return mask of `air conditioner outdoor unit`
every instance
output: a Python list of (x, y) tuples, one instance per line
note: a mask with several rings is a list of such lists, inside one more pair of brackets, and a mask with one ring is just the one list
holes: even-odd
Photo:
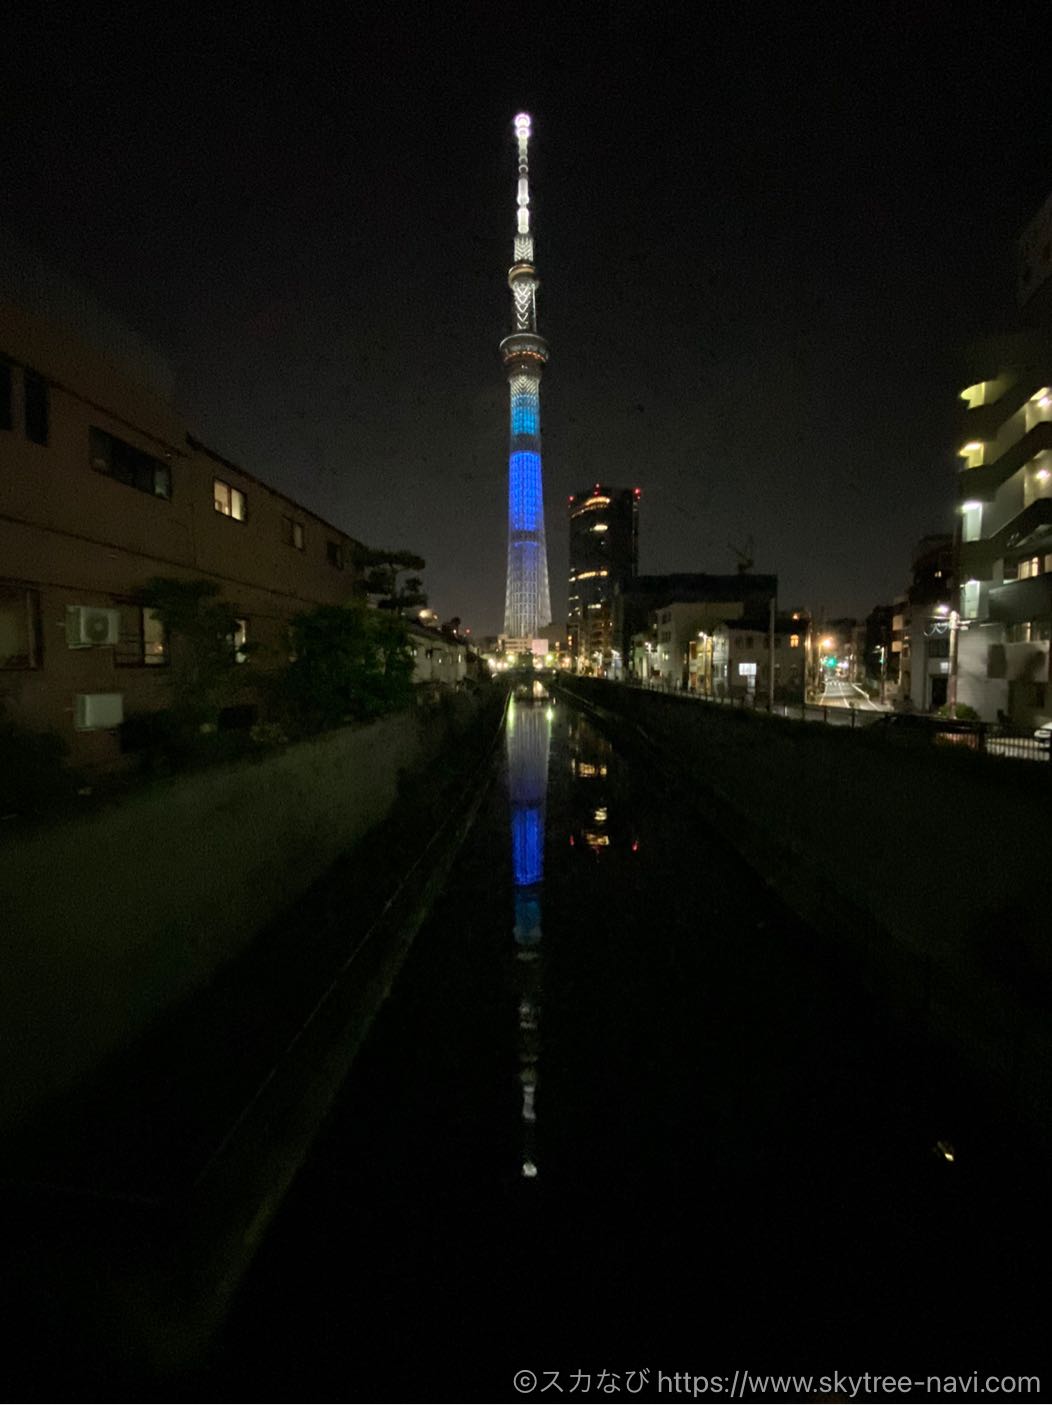
[(72, 648), (113, 645), (119, 641), (120, 617), (118, 610), (91, 606), (68, 606), (66, 614), (66, 628), (67, 644)]
[(93, 694), (76, 694), (75, 699), (75, 726), (77, 730), (90, 730), (115, 728), (123, 722), (123, 693), (95, 693)]

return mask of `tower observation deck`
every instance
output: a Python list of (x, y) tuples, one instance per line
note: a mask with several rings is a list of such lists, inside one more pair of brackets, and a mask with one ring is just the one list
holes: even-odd
[(508, 548), (504, 634), (509, 640), (530, 641), (551, 622), (551, 613), (542, 488), (540, 420), (540, 378), (548, 357), (547, 343), (537, 332), (536, 293), (539, 285), (533, 259), (533, 240), (530, 225), (528, 154), (531, 118), (523, 112), (514, 119), (518, 165), (516, 230), (514, 240), (514, 261), (507, 277), (512, 296), (513, 331), (499, 345), (509, 384), (510, 418), (508, 496)]

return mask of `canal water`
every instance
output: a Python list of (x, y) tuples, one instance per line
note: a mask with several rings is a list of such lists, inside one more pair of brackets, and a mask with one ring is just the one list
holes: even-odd
[(575, 1373), (628, 1372), (840, 1371), (906, 1373), (1038, 1370), (1044, 1332), (1039, 1290), (1047, 1255), (1046, 1170), (1019, 1133), (874, 1007), (856, 983), (836, 929), (814, 933), (792, 917), (714, 829), (667, 797), (660, 776), (622, 753), (594, 723), (559, 699), (527, 696), (511, 702), (500, 776), (319, 1141), (258, 1256), (207, 1374), (217, 1392), (262, 1388), (297, 1399), (511, 1400), (516, 1371), (557, 1372), (565, 1395)]

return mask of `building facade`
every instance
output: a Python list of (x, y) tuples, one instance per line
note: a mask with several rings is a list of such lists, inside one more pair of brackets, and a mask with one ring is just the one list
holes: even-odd
[(615, 592), (626, 589), (638, 572), (638, 513), (641, 490), (618, 488), (597, 484), (592, 488), (570, 496), (568, 508), (570, 533), (567, 641), (573, 667), (576, 672), (599, 673), (619, 672), (622, 665), (621, 646), (615, 642), (613, 620)]
[[(637, 576), (624, 586), (615, 588), (613, 606), (613, 648), (621, 650), (625, 673), (640, 678), (640, 649), (649, 641), (656, 647), (667, 651), (668, 659), (659, 661), (663, 671), (685, 684), (689, 642), (698, 630), (744, 614), (766, 616), (777, 593), (777, 576), (742, 573), (720, 576), (697, 573), (679, 573), (661, 576)], [(667, 621), (659, 618), (668, 611)]]
[(803, 696), (807, 639), (806, 622), (789, 615), (775, 617), (773, 633), (768, 619), (741, 617), (720, 623), (707, 637), (698, 640), (692, 687), (704, 696), (743, 698), (767, 698), (772, 668), (775, 695)]
[(951, 661), (949, 621), (955, 588), (954, 540), (951, 534), (928, 534), (918, 543), (912, 555), (910, 584), (893, 606), (892, 627), (892, 662), (897, 678), (892, 696), (899, 705), (918, 712), (935, 711), (948, 703)]
[[(357, 541), (189, 435), (163, 387), (143, 381), (141, 362), (123, 366), (112, 357), (16, 306), (4, 303), (0, 312), (0, 700), (13, 718), (32, 729), (54, 731), (67, 742), (73, 765), (104, 770), (120, 763), (123, 720), (169, 705), (167, 681), (179, 641), (168, 641), (154, 616), (135, 601), (151, 578), (212, 581), (239, 619), (230, 647), (233, 670), (254, 645), (253, 663), (263, 668), (288, 661), (288, 620), (315, 605), (346, 603), (354, 593)], [(231, 707), (251, 708), (252, 691), (233, 684)]]
[(962, 391), (964, 425), (957, 478), (958, 521), (957, 534), (958, 588), (957, 612), (952, 620), (957, 702), (973, 707), (985, 721), (1005, 717), (1026, 729), (1049, 720), (1049, 640), (1052, 633), (1052, 336), (1035, 330), (976, 349), (970, 365), (978, 377)]

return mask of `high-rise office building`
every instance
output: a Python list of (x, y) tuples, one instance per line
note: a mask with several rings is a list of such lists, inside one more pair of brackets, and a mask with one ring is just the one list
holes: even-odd
[(598, 485), (573, 495), (569, 501), (570, 545), (569, 549), (568, 642), (576, 671), (595, 673), (620, 669), (623, 662), (613, 629), (613, 596), (636, 577), (638, 566), (638, 517), (640, 490)]

